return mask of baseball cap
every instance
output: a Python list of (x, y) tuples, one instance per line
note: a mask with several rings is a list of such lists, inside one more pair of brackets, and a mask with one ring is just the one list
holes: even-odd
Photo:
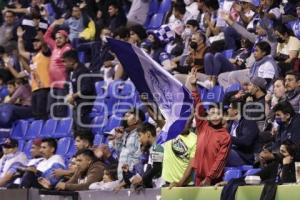
[(250, 82), (254, 85), (260, 88), (265, 91), (266, 91), (267, 87), (267, 82), (264, 78), (258, 77), (254, 77), (250, 79)]

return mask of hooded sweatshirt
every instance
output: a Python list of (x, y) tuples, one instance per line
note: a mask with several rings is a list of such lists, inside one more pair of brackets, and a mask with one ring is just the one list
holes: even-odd
[(211, 184), (214, 184), (218, 182), (222, 179), (223, 172), (231, 146), (231, 137), (226, 128), (215, 129), (209, 125), (208, 121), (204, 120), (199, 116), (204, 116), (205, 112), (204, 108), (201, 104), (200, 97), (197, 91), (192, 93), (194, 100), (194, 105), (196, 109), (195, 117), (196, 119), (196, 124), (197, 142), (196, 151), (193, 163), (193, 167), (196, 173), (196, 180), (195, 185), (199, 186), (204, 179), (207, 179), (211, 181)]

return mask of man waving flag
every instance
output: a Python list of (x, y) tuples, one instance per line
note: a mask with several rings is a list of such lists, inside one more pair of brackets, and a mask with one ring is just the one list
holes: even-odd
[(108, 43), (112, 50), (116, 55), (123, 66), (128, 75), (140, 94), (147, 94), (149, 101), (155, 102), (159, 108), (166, 121), (166, 122), (158, 138), (158, 143), (162, 143), (175, 137), (182, 132), (188, 119), (191, 115), (193, 111), (193, 101), (191, 96), (187, 89), (170, 74), (166, 71), (148, 55), (137, 46), (117, 40), (108, 38)]

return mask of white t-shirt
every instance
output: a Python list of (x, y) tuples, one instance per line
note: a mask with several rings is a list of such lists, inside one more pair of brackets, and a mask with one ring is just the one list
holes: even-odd
[(4, 155), (3, 156), (0, 160), (0, 178), (2, 178), (5, 174), (11, 170), (11, 166), (12, 168), (14, 164), (19, 163), (21, 165), (25, 166), (27, 163), (27, 159), (26, 155), (22, 152), (16, 152), (16, 153)]
[(41, 162), (37, 165), (37, 170), (43, 172), (47, 171), (49, 169), (53, 166), (53, 164), (57, 163), (63, 165), (61, 166), (65, 166), (63, 158), (59, 155), (54, 155), (52, 156), (48, 159)]

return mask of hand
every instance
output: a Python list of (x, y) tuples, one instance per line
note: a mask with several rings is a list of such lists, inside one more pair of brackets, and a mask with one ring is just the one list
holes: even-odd
[(18, 38), (22, 38), (25, 32), (25, 30), (21, 29), (23, 28), (19, 26), (17, 29), (17, 34)]
[(272, 96), (271, 94), (267, 94), (265, 97), (265, 101), (267, 102), (271, 102)]
[(209, 13), (205, 13), (204, 18), (204, 22), (205, 24), (209, 24), (211, 19), (211, 17)]
[(30, 166), (25, 169), (25, 170), (29, 172), (33, 172), (35, 175), (37, 173), (37, 169), (35, 167), (31, 166)]
[(136, 186), (139, 185), (141, 185), (143, 181), (141, 176), (139, 175), (135, 175), (132, 180), (131, 183)]
[(57, 177), (55, 178), (59, 178), (65, 175), (64, 170), (62, 169), (57, 169), (52, 172), (52, 176)]
[(196, 86), (197, 80), (197, 69), (196, 68), (192, 68), (192, 69), (187, 78), (187, 79), (191, 86)]
[(44, 187), (44, 188), (49, 189), (51, 188), (51, 184), (49, 180), (46, 179), (41, 177), (42, 178), (38, 178), (38, 183)]
[(230, 15), (226, 12), (225, 11), (221, 11), (220, 14), (221, 17), (227, 22), (231, 21)]
[(55, 188), (58, 190), (65, 190), (65, 188), (66, 184), (63, 182), (59, 182), (56, 186)]
[(81, 3), (80, 2), (79, 8), (82, 9), (86, 7), (87, 5), (85, 1)]
[(124, 172), (128, 172), (129, 170), (129, 165), (128, 164), (124, 164), (122, 167), (122, 169)]
[(169, 185), (169, 189), (172, 189), (174, 187), (181, 187), (182, 185), (178, 182), (174, 182)]
[(283, 160), (283, 165), (287, 165), (292, 163), (293, 161), (293, 157), (289, 155), (289, 156), (284, 157)]
[(124, 135), (125, 131), (123, 127), (117, 127), (116, 129), (115, 127), (116, 138), (120, 138)]
[(275, 158), (273, 154), (269, 151), (267, 150), (263, 150), (259, 155), (260, 160), (264, 163), (265, 163), (269, 161), (274, 159)]
[(241, 12), (242, 10), (242, 6), (240, 4), (236, 3), (234, 3), (234, 8), (237, 12)]
[(74, 105), (74, 101), (75, 102), (72, 94), (68, 94), (70, 95), (67, 95), (66, 99), (67, 103), (68, 103), (72, 105)]
[(200, 185), (203, 186), (210, 186), (211, 185), (211, 181), (209, 179), (205, 178), (201, 183)]
[(62, 25), (64, 23), (65, 19), (63, 18), (56, 20), (52, 23), (52, 26)]
[(217, 189), (217, 187), (221, 187), (226, 185), (229, 183), (227, 181), (223, 181), (221, 182), (220, 182), (216, 184), (215, 183), (215, 187), (214, 185), (215, 189)]

